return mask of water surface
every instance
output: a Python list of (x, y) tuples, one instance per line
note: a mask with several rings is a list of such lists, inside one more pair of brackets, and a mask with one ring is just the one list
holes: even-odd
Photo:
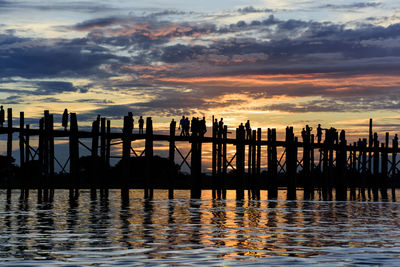
[(204, 265), (356, 265), (366, 264), (399, 266), (400, 261), (400, 202), (343, 201), (284, 201), (285, 191), (279, 191), (279, 200), (273, 201), (264, 200), (266, 192), (262, 192), (261, 200), (236, 201), (234, 192), (228, 192), (227, 200), (213, 200), (210, 191), (203, 191), (202, 200), (190, 200), (188, 191), (176, 191), (174, 200), (168, 200), (166, 191), (155, 191), (155, 200), (143, 200), (143, 191), (131, 189), (129, 205), (121, 203), (119, 190), (111, 190), (108, 199), (100, 198), (91, 201), (88, 190), (82, 190), (78, 201), (72, 202), (68, 201), (68, 191), (56, 190), (54, 203), (38, 203), (35, 192), (31, 192), (28, 200), (19, 200), (19, 194), (15, 191), (8, 202), (5, 191), (0, 191), (0, 265), (50, 266), (77, 265), (173, 265), (180, 266), (197, 264)]

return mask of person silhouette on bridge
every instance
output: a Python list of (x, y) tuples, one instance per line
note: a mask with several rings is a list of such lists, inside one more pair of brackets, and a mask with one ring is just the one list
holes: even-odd
[(189, 134), (190, 128), (190, 122), (188, 117), (185, 118), (184, 129), (184, 135), (186, 136), (190, 136), (190, 132)]
[(322, 139), (322, 131), (321, 124), (318, 124), (317, 131), (317, 137), (318, 143), (321, 143)]
[(143, 134), (143, 131), (144, 121), (141, 115), (138, 121), (139, 127), (139, 134)]
[(218, 125), (218, 134), (222, 136), (224, 132), (224, 125), (223, 118), (221, 118)]
[(185, 116), (181, 116), (183, 117), (180, 119), (178, 130), (181, 129), (181, 131), (180, 136), (184, 136), (185, 134), (185, 126), (184, 128), (185, 124)]
[(68, 126), (69, 114), (67, 109), (65, 109), (62, 116), (62, 128), (63, 126), (65, 131), (66, 131)]
[(200, 122), (200, 136), (204, 136), (207, 131), (206, 122), (204, 115), (202, 119)]
[(216, 118), (215, 121), (213, 123), (213, 131), (214, 129), (215, 133), (212, 133), (216, 135), (218, 134), (218, 121)]
[(245, 124), (246, 135), (246, 139), (249, 140), (251, 139), (251, 131), (250, 122), (248, 119), (247, 122)]
[(5, 121), (5, 113), (3, 107), (4, 106), (0, 106), (0, 127), (3, 127), (3, 125)]
[(130, 121), (132, 125), (131, 124), (133, 130), (134, 128), (134, 124), (133, 113), (132, 112), (128, 112), (128, 115), (130, 119)]

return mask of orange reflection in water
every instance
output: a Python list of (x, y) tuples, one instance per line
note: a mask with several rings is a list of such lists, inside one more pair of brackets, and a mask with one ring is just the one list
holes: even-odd
[[(143, 190), (131, 190), (129, 203), (121, 202), (120, 190), (111, 190), (108, 198), (103, 197), (91, 198), (89, 190), (82, 190), (78, 200), (68, 201), (68, 190), (56, 190), (54, 203), (37, 203), (36, 191), (32, 190), (28, 201), (20, 200), (19, 195), (13, 193), (11, 201), (5, 201), (5, 189), (0, 194), (0, 238), (4, 241), (0, 245), (2, 257), (22, 257), (26, 259), (43, 259), (62, 260), (77, 257), (97, 256), (102, 258), (125, 257), (130, 261), (155, 260), (166, 260), (172, 264), (190, 260), (255, 260), (270, 257), (288, 257), (307, 258), (313, 256), (332, 255), (333, 250), (347, 249), (351, 251), (362, 250), (367, 247), (394, 249), (399, 245), (398, 241), (400, 237), (398, 231), (400, 207), (398, 202), (349, 201), (345, 202), (325, 201), (286, 201), (286, 191), (279, 190), (278, 199), (269, 201), (266, 190), (261, 192), (261, 200), (249, 200), (247, 193), (244, 200), (236, 201), (235, 191), (228, 191), (226, 200), (213, 200), (211, 191), (203, 190), (202, 199), (190, 199), (190, 191), (177, 189), (173, 200), (168, 200), (168, 190), (155, 190), (154, 200), (143, 199)], [(298, 191), (298, 199), (302, 198), (302, 192)]]

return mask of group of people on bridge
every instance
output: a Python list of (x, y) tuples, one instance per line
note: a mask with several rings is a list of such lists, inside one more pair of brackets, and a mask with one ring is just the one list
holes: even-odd
[(178, 130), (181, 130), (180, 136), (190, 136), (190, 131), (192, 134), (192, 136), (199, 136), (203, 137), (207, 131), (205, 118), (204, 116), (201, 120), (197, 117), (192, 117), (191, 121), (190, 122), (188, 117), (182, 116), (181, 121), (180, 119)]
[[(205, 116), (201, 119), (198, 117), (192, 117), (191, 122), (188, 117), (183, 116), (180, 120), (178, 130), (181, 130), (180, 136), (190, 136), (190, 131), (192, 136), (196, 136), (203, 137), (207, 131)], [(318, 124), (316, 131), (317, 142), (320, 143), (322, 142), (323, 131), (325, 131), (325, 141), (338, 144), (340, 139), (344, 138), (344, 133), (343, 131), (339, 134), (337, 130), (333, 127), (325, 129), (321, 127), (321, 124)], [(213, 123), (213, 127), (217, 136), (222, 136), (225, 130), (223, 118), (221, 118), (219, 122), (216, 118)], [(311, 140), (311, 133), (313, 129), (307, 125), (302, 129), (301, 134), (303, 140)], [(247, 140), (251, 140), (252, 132), (249, 119), (245, 124), (241, 123), (240, 127), (244, 127), (246, 135), (245, 136)], [(69, 119), (69, 114), (67, 109), (65, 109), (62, 115), (61, 123), (63, 128), (67, 130)], [(0, 106), (0, 127), (3, 127), (5, 120), (5, 112), (3, 106)], [(144, 120), (141, 115), (138, 120), (138, 128), (139, 134), (143, 134), (144, 124)], [(134, 124), (133, 113), (129, 111), (128, 115), (131, 119), (132, 123), (132, 128), (134, 128)], [(398, 141), (397, 133), (394, 138), (394, 142)], [(97, 116), (97, 121), (100, 122), (100, 115)]]
[[(63, 130), (67, 130), (69, 118), (69, 114), (68, 109), (65, 109), (62, 115), (62, 127), (65, 129)], [(144, 120), (142, 116), (140, 116), (138, 122), (138, 128), (139, 134), (143, 134), (144, 132)], [(128, 115), (131, 119), (132, 125), (132, 129), (134, 128), (134, 124), (133, 113), (129, 111)], [(100, 120), (100, 115), (97, 115), (97, 118), (96, 120), (99, 124)], [(1, 109), (0, 111), (0, 123), (1, 121)], [(1, 107), (2, 109), (2, 106)]]

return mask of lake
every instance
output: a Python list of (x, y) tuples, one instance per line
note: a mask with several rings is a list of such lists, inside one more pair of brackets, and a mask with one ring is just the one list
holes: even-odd
[(202, 199), (190, 200), (190, 191), (176, 190), (174, 200), (168, 200), (168, 191), (156, 190), (153, 200), (143, 200), (143, 190), (131, 190), (129, 206), (121, 202), (120, 190), (111, 190), (108, 199), (100, 198), (91, 201), (89, 190), (82, 190), (78, 201), (69, 202), (67, 190), (56, 190), (54, 202), (50, 203), (38, 203), (35, 190), (31, 192), (28, 200), (19, 200), (19, 191), (13, 190), (12, 199), (7, 200), (5, 190), (0, 190), (0, 265), (52, 266), (91, 266), (172, 265), (176, 266), (195, 265), (322, 265), (387, 265), (398, 266), (400, 262), (400, 204), (399, 200), (378, 202), (366, 201), (287, 201), (283, 190), (279, 191), (278, 200), (272, 201), (267, 200), (266, 191), (261, 191), (261, 200), (235, 201), (235, 191), (228, 191), (226, 200), (213, 200), (211, 191), (203, 190)]

